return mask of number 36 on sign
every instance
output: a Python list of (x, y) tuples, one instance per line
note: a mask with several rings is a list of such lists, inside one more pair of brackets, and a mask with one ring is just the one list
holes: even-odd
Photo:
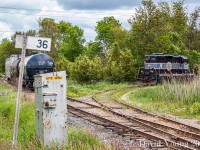
[(39, 50), (46, 51), (50, 51), (51, 45), (51, 38), (46, 38), (38, 37), (28, 36), (27, 39), (27, 43), (26, 48), (29, 49)]

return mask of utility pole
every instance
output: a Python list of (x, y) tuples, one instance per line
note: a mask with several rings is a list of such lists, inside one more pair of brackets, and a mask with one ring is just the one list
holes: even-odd
[(16, 150), (17, 143), (18, 127), (19, 120), (20, 108), (20, 102), (22, 95), (22, 86), (23, 80), (24, 66), (24, 62), (26, 49), (26, 45), (27, 39), (25, 34), (23, 35), (22, 46), (21, 57), (20, 68), (19, 77), (18, 86), (18, 90), (16, 102), (16, 107), (15, 118), (14, 129), (13, 138), (12, 149), (15, 150)]

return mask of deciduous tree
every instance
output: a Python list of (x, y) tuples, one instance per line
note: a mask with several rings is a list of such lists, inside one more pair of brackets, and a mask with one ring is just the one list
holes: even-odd
[(83, 33), (84, 35), (84, 31), (76, 25), (74, 27), (71, 23), (67, 22), (61, 21), (57, 26), (59, 30), (61, 36), (60, 37), (61, 44), (59, 48), (59, 52), (63, 54), (67, 59), (71, 61), (75, 61), (76, 57), (77, 57), (84, 52), (84, 47), (83, 45), (86, 40), (85, 39)]
[(60, 32), (57, 26), (57, 24), (54, 19), (50, 18), (43, 18), (45, 19), (40, 18), (38, 21), (39, 27), (40, 27), (39, 31), (39, 35), (40, 37), (51, 38), (51, 51), (49, 53), (52, 57), (56, 57), (56, 56), (58, 53), (58, 48), (60, 44), (59, 38), (60, 36)]
[(103, 20), (97, 22), (97, 26), (95, 28), (96, 33), (97, 31), (96, 41), (100, 42), (101, 45), (104, 49), (109, 50), (112, 44), (116, 42), (118, 42), (119, 46), (125, 46), (125, 44), (124, 44), (126, 41), (127, 32), (124, 28), (123, 30), (121, 23), (112, 16), (108, 17), (104, 17)]

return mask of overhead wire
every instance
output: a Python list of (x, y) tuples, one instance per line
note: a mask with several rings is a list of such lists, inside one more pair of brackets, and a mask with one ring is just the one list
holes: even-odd
[[(9, 31), (0, 31), (0, 33), (5, 32), (9, 33), (10, 32), (23, 32), (25, 31), (15, 30), (11, 30)], [(86, 34), (97, 34), (94, 32), (95, 33), (89, 32), (91, 33), (85, 32), (83, 33)], [(37, 29), (36, 31), (38, 31)]]
[[(31, 11), (45, 12), (49, 12), (62, 13), (66, 13), (64, 14), (69, 13), (65, 11), (53, 10), (49, 10), (35, 9), (20, 8), (12, 7), (8, 7), (0, 6), (0, 9), (9, 9), (18, 10), (22, 11), (20, 10)], [(97, 12), (95, 11), (90, 11), (82, 10), (84, 11), (78, 10), (80, 12), (76, 12), (76, 11), (77, 10), (72, 10), (74, 13), (75, 11), (77, 15), (78, 14), (87, 13), (91, 13), (95, 14), (104, 15), (105, 13), (114, 14), (124, 14), (131, 15), (134, 13), (130, 12), (131, 13), (113, 12), (114, 11), (110, 12), (110, 11), (108, 12), (104, 11), (106, 10)]]
[(103, 19), (99, 17), (100, 18), (95, 17), (91, 17), (79, 16), (81, 17), (77, 16), (72, 16), (74, 17), (68, 16), (63, 16), (51, 15), (37, 14), (32, 14), (24, 13), (16, 12), (18, 13), (14, 12), (4, 12), (0, 11), (0, 13), (15, 14), (25, 15), (29, 16), (33, 16), (48, 17), (61, 17), (62, 18), (63, 17), (70, 18), (74, 19), (72, 18), (79, 18), (94, 19)]
[[(62, 15), (64, 16), (54, 15), (37, 14), (26, 13), (18, 12), (8, 12), (0, 11), (0, 13), (15, 14), (23, 15), (30, 16), (46, 17), (59, 18), (63, 18), (78, 19), (76, 18), (84, 19), (82, 18), (87, 19), (103, 19), (103, 17), (90, 17), (84, 16), (88, 14), (80, 14), (83, 16), (70, 16), (64, 15), (66, 16)], [(120, 20), (128, 20), (125, 18), (120, 18)], [(129, 17), (131, 17), (130, 15)]]

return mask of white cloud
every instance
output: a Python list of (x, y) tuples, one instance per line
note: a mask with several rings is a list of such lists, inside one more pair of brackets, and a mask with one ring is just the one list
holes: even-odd
[[(37, 21), (40, 17), (45, 18), (47, 17), (54, 18), (56, 22), (58, 22), (62, 20), (72, 23), (73, 25), (77, 25), (81, 28), (84, 29), (85, 36), (87, 40), (87, 41), (92, 40), (93, 40), (96, 35), (94, 29), (96, 25), (97, 21), (98, 21), (104, 18), (102, 17), (109, 16), (113, 16), (117, 19), (123, 24), (125, 28), (128, 28), (128, 24), (127, 21), (131, 16), (131, 14), (134, 14), (134, 8), (130, 9), (121, 9), (110, 11), (96, 11), (76, 10), (72, 10), (68, 11), (64, 10), (58, 5), (54, 5), (54, 6), (50, 5), (48, 6), (46, 5), (40, 8), (42, 11), (35, 12), (33, 11), (16, 11), (14, 12), (18, 14), (10, 14), (5, 13), (4, 15), (0, 15), (0, 19), (3, 20), (11, 25), (10, 29), (16, 31), (26, 31), (30, 29), (34, 29), (36, 30), (38, 29), (38, 25)], [(10, 33), (6, 35), (11, 35), (11, 33)], [(52, 10), (54, 11), (49, 11)], [(27, 15), (22, 15), (25, 14)]]
[(0, 22), (0, 29), (1, 29), (0, 33), (0, 37), (1, 39), (6, 38), (10, 39), (10, 37), (12, 34), (11, 29), (11, 25), (4, 22)]
[[(1, 31), (8, 31), (6, 32), (0, 32), (0, 40), (5, 37), (9, 38), (16, 31), (26, 31), (30, 29), (37, 30), (39, 27), (37, 21), (40, 17), (45, 18), (47, 17), (54, 18), (57, 23), (62, 20), (68, 22), (72, 23), (73, 25), (77, 25), (84, 30), (85, 36), (88, 41), (94, 39), (96, 35), (95, 30), (96, 23), (102, 19), (107, 16), (114, 16), (122, 24), (124, 28), (129, 29), (130, 27), (127, 21), (135, 13), (135, 9), (134, 5), (138, 5), (140, 2), (140, 0), (134, 0), (134, 3), (126, 1), (126, 5), (123, 0), (111, 1), (114, 5), (109, 5), (109, 9), (103, 9), (103, 5), (108, 5), (109, 0), (101, 4), (100, 9), (84, 9), (76, 7), (70, 7), (75, 9), (68, 9), (64, 10), (67, 6), (60, 5), (57, 0), (35, 0), (31, 1), (23, 0), (7, 0), (1, 2), (0, 7), (0, 23)], [(194, 7), (198, 6), (199, 2), (197, 0), (193, 0), (194, 4), (189, 3), (189, 0), (186, 0), (189, 9), (194, 9)], [(74, 2), (70, 0), (66, 0), (71, 6), (75, 6), (75, 0)], [(161, 0), (154, 0), (155, 4)], [(98, 3), (94, 3), (95, 7), (98, 7)], [(172, 0), (167, 0), (167, 2), (172, 3)], [(19, 11), (19, 8), (25, 8), (23, 10)], [(92, 0), (85, 0), (86, 3)], [(18, 8), (18, 9), (8, 9), (10, 8)], [(4, 13), (8, 11), (10, 13)], [(115, 5), (114, 3), (119, 3)], [(63, 0), (62, 3), (64, 5)]]

